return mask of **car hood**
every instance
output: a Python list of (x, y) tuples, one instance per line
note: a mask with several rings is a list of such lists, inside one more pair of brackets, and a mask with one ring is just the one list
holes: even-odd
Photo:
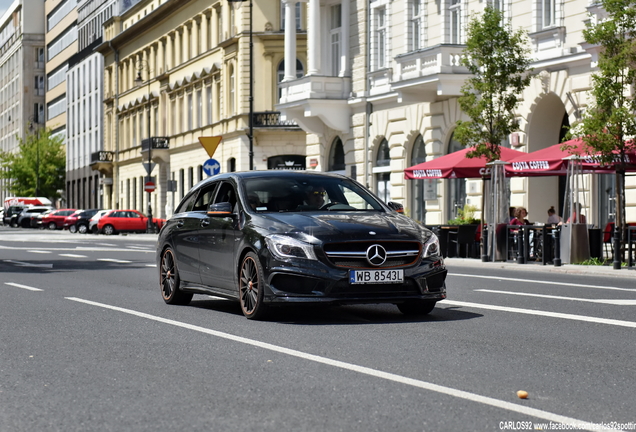
[(424, 229), (407, 217), (389, 213), (367, 212), (332, 212), (325, 214), (284, 213), (259, 215), (252, 218), (252, 225), (264, 229), (271, 233), (303, 233), (323, 241), (345, 241), (367, 239), (416, 240), (421, 241)]

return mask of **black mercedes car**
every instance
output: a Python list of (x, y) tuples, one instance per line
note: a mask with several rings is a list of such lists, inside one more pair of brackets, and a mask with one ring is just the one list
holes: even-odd
[(157, 252), (161, 293), (167, 304), (188, 304), (195, 294), (209, 294), (239, 300), (243, 314), (250, 319), (260, 319), (275, 305), (298, 303), (350, 304), (355, 303), (394, 303), (404, 314), (426, 314), (432, 311), (437, 301), (446, 298), (445, 280), (447, 272), (439, 252), (438, 239), (432, 232), (395, 210), (398, 206), (393, 203), (385, 204), (356, 181), (341, 175), (298, 171), (280, 171), (273, 170), (221, 174), (207, 179), (194, 186), (182, 200), (159, 234)]

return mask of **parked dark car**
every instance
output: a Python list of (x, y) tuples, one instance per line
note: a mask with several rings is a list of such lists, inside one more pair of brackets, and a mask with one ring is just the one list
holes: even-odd
[(62, 229), (66, 217), (74, 213), (77, 209), (59, 209), (51, 212), (42, 217), (42, 226), (43, 226), (51, 230)]
[(88, 232), (89, 223), (91, 218), (102, 209), (90, 209), (77, 212), (73, 215), (69, 216), (65, 221), (66, 228), (72, 233), (78, 232), (84, 234)]
[[(26, 208), (18, 215), (13, 215), (16, 219), (15, 225), (24, 228), (33, 228), (37, 227), (37, 219), (39, 215), (48, 211), (53, 208), (46, 206), (35, 206), (33, 207)], [(10, 225), (14, 227), (14, 222)]]
[[(18, 215), (25, 209), (29, 207), (26, 205), (14, 205), (6, 208), (3, 215), (3, 224), (6, 225), (11, 225), (12, 216), (14, 215)], [(16, 222), (17, 224), (17, 219)]]
[(238, 300), (244, 315), (250, 319), (261, 319), (272, 306), (299, 303), (345, 304), (356, 303), (394, 303), (404, 314), (427, 314), (433, 310), (436, 302), (446, 297), (445, 279), (447, 272), (440, 254), (437, 237), (429, 230), (393, 210), (356, 181), (341, 175), (295, 171), (254, 171), (217, 175), (199, 183), (189, 191), (159, 234), (157, 249), (160, 288), (164, 301), (169, 304), (188, 304), (194, 294), (210, 294)]

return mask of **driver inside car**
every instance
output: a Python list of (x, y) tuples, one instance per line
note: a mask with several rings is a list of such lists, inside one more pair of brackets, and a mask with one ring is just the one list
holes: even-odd
[(314, 209), (320, 209), (325, 203), (325, 199), (327, 194), (323, 186), (313, 187), (310, 186), (307, 191), (307, 197), (306, 201), (308, 206)]

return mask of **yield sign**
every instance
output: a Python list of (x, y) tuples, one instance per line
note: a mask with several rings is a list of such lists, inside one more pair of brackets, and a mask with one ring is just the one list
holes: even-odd
[(154, 192), (156, 188), (155, 183), (151, 181), (149, 181), (144, 184), (144, 188), (145, 192), (150, 193)]
[(142, 163), (148, 174), (149, 175), (150, 175), (156, 165), (156, 163), (150, 162), (142, 162)]
[(215, 151), (222, 139), (222, 136), (210, 136), (208, 137), (200, 137), (198, 138), (201, 144), (204, 148), (208, 154), (211, 159)]

